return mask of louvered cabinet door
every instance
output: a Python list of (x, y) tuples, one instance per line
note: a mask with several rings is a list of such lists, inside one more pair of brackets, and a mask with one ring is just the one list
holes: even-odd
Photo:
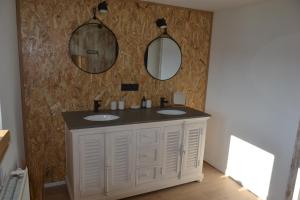
[(95, 134), (91, 135), (83, 135), (79, 136), (79, 165), (80, 181), (79, 185), (80, 191), (80, 196), (82, 197), (93, 196), (97, 196), (100, 200), (104, 195), (104, 188), (105, 184), (104, 180), (104, 166), (105, 156), (104, 152), (105, 148), (104, 144), (105, 140), (104, 138), (104, 134)]
[(202, 176), (202, 172), (203, 158), (204, 149), (205, 133), (204, 135), (205, 128), (205, 124), (204, 122), (200, 122), (198, 123), (188, 124), (184, 125), (184, 145), (183, 147), (184, 151), (183, 158), (182, 175), (185, 176), (190, 176), (197, 175)]
[(134, 179), (135, 143), (135, 139), (134, 135), (132, 131), (118, 131), (114, 132), (110, 132), (106, 134), (107, 139), (106, 142), (106, 150), (107, 164), (106, 162), (108, 172), (107, 183), (108, 185), (107, 190), (108, 194), (113, 193), (120, 193), (129, 189), (134, 186)]
[(164, 127), (164, 139), (163, 144), (164, 142), (163, 149), (163, 163), (162, 174), (163, 178), (175, 178), (179, 176), (181, 165), (180, 166), (181, 158), (180, 152), (182, 141), (182, 134), (183, 130), (181, 125), (175, 125), (171, 126), (168, 126)]

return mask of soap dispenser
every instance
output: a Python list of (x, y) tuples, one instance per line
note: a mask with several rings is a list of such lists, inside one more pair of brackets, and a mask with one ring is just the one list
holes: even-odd
[(141, 101), (141, 108), (146, 108), (146, 99), (144, 95)]

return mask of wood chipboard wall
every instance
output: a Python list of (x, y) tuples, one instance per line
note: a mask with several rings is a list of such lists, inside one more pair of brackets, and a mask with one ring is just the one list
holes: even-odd
[[(96, 0), (19, 0), (18, 7), (22, 70), (22, 86), (26, 153), (30, 176), (32, 197), (36, 200), (43, 198), (43, 183), (63, 180), (65, 175), (65, 158), (64, 123), (61, 113), (63, 111), (86, 110), (91, 109), (94, 97), (100, 94), (105, 108), (109, 108), (110, 100), (117, 100), (124, 96), (126, 100), (126, 106), (139, 103), (142, 96), (152, 99), (154, 106), (159, 105), (159, 97), (163, 96), (169, 99), (174, 91), (184, 91), (187, 95), (188, 105), (203, 111), (205, 102), (212, 21), (213, 14), (209, 12), (143, 2), (132, 0), (108, 0), (109, 11), (106, 15), (98, 14), (99, 18), (114, 32), (118, 40), (120, 49), (119, 56), (115, 65), (108, 71), (102, 74), (93, 75), (82, 72), (72, 62), (68, 53), (68, 44), (72, 31), (92, 17), (91, 9), (100, 2)], [(178, 42), (182, 49), (183, 56), (182, 69), (172, 80), (160, 81), (151, 78), (146, 71), (144, 65), (144, 52), (149, 42), (159, 35), (160, 31), (155, 24), (155, 20), (160, 17), (165, 17), (168, 24), (168, 32)], [(137, 92), (120, 92), (120, 83), (139, 83), (141, 89)]]

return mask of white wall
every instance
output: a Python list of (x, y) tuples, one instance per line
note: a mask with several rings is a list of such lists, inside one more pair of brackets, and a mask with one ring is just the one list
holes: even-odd
[(0, 97), (2, 117), (2, 128), (10, 130), (11, 134), (11, 142), (6, 154), (0, 166), (3, 170), (6, 173), (16, 168), (24, 158), (24, 150), (22, 128), (21, 105), (20, 82), (18, 55), (17, 30), (16, 19), (16, 6), (14, 0), (1, 0), (0, 3)]
[(229, 141), (232, 134), (270, 153), (275, 157), (268, 200), (283, 200), (285, 193), (298, 123), (300, 116), (300, 0), (271, 0), (243, 7), (215, 12), (214, 18), (211, 55), (206, 108), (206, 112), (213, 114), (208, 126), (205, 160), (222, 171), (226, 170), (229, 147)]

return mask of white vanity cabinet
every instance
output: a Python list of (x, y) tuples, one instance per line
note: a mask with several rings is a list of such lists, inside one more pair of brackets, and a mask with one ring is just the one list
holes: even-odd
[(143, 193), (157, 190), (193, 181), (201, 181), (203, 177), (202, 171), (207, 117), (159, 122), (93, 128), (69, 130), (66, 127), (66, 139), (67, 173), (66, 180), (71, 198), (74, 200), (87, 200), (118, 199)]

